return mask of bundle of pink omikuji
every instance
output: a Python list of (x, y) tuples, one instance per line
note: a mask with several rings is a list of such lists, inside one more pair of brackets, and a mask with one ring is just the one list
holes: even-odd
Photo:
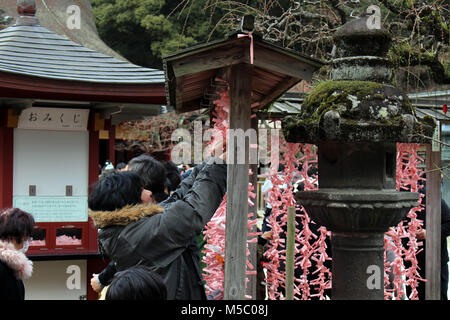
[[(416, 234), (422, 230), (423, 221), (417, 218), (417, 212), (423, 210), (422, 198), (425, 196), (421, 193), (417, 207), (412, 208), (407, 215), (407, 219), (402, 220), (395, 228), (391, 228), (386, 234), (391, 238), (392, 242), (387, 241), (385, 236), (385, 250), (395, 250), (396, 258), (392, 264), (392, 266), (385, 262), (385, 269), (392, 267), (395, 275), (394, 282), (394, 289), (389, 290), (385, 289), (385, 299), (390, 299), (394, 298), (399, 299), (405, 294), (404, 289), (407, 286), (411, 288), (411, 292), (407, 298), (413, 300), (418, 299), (417, 287), (420, 281), (426, 281), (420, 276), (416, 255), (423, 250), (423, 242), (418, 240)], [(418, 156), (418, 152), (419, 144), (413, 144), (397, 143), (397, 163), (396, 176), (397, 190), (409, 190), (412, 192), (419, 192), (419, 181), (424, 180), (423, 175), (423, 170), (419, 167), (425, 161)], [(407, 249), (402, 243), (402, 239), (407, 240)], [(410, 267), (405, 267), (404, 262), (409, 261)], [(385, 288), (389, 280), (385, 278)]]
[[(285, 283), (285, 273), (280, 266), (286, 258), (285, 232), (287, 220), (287, 208), (291, 206), (296, 207), (296, 217), (303, 225), (296, 225), (295, 250), (295, 268), (301, 268), (301, 277), (294, 280), (294, 299), (326, 299), (325, 290), (330, 289), (332, 284), (332, 272), (323, 264), (328, 260), (326, 240), (331, 234), (323, 226), (317, 229), (319, 234), (314, 234), (309, 228), (311, 221), (305, 209), (294, 200), (294, 178), (300, 174), (304, 185), (304, 190), (316, 190), (318, 183), (317, 176), (310, 177), (307, 173), (311, 166), (317, 166), (317, 156), (312, 145), (287, 143), (280, 136), (280, 152), (284, 157), (279, 161), (285, 165), (284, 172), (278, 172), (278, 163), (272, 159), (272, 166), (266, 178), (271, 180), (273, 187), (265, 200), (272, 205), (272, 212), (267, 221), (273, 232), (264, 255), (268, 262), (263, 265), (266, 270), (265, 283), (267, 287), (268, 299), (284, 299)], [(385, 249), (394, 250), (396, 258), (392, 265), (385, 261), (385, 299), (399, 299), (406, 296), (404, 289), (407, 285), (412, 289), (408, 299), (417, 299), (417, 289), (418, 281), (423, 281), (418, 272), (416, 255), (421, 249), (422, 243), (417, 241), (416, 234), (421, 230), (422, 222), (417, 219), (417, 211), (421, 210), (421, 197), (417, 206), (409, 211), (408, 217), (386, 233), (392, 241), (385, 240)], [(203, 269), (207, 293), (218, 299), (223, 299), (226, 226), (226, 194), (221, 204), (203, 232), (206, 243), (202, 262), (207, 266)], [(397, 190), (410, 187), (412, 192), (417, 192), (421, 173), (418, 165), (424, 161), (417, 154), (418, 144), (398, 144), (397, 145)], [(221, 131), (225, 140), (229, 126), (228, 118), (230, 105), (229, 90), (223, 90), (219, 92), (220, 98), (214, 102), (215, 106), (212, 121), (215, 128)], [(248, 244), (256, 242), (259, 234), (253, 231), (257, 220), (255, 212), (249, 212), (248, 217), (248, 227), (247, 256), (249, 255)], [(389, 268), (393, 268), (394, 276), (393, 289), (388, 289), (389, 283), (387, 272)], [(249, 205), (253, 205), (256, 196), (252, 184), (249, 183)], [(247, 260), (246, 276), (256, 274), (256, 267)], [(408, 241), (408, 248), (403, 247), (402, 241), (405, 237)], [(411, 266), (407, 268), (403, 263), (408, 260)], [(296, 157), (300, 150), (302, 155), (298, 160)]]
[[(77, 238), (74, 236), (61, 235), (56, 237), (56, 245), (80, 245), (82, 244), (82, 240)], [(44, 246), (46, 245), (46, 241), (44, 240), (34, 240), (30, 242), (30, 246)]]

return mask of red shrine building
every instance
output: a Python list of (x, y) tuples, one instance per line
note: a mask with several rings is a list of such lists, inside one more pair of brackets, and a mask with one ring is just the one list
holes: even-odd
[(26, 299), (97, 299), (90, 286), (91, 273), (99, 273), (107, 263), (98, 253), (97, 240), (97, 230), (88, 216), (87, 200), (90, 186), (98, 180), (101, 156), (114, 161), (115, 126), (122, 121), (140, 119), (144, 116), (159, 114), (162, 106), (166, 103), (166, 97), (163, 71), (141, 67), (87, 48), (41, 26), (35, 14), (36, 6), (21, 6), (19, 0), (19, 15), (15, 24), (0, 31), (0, 208), (18, 207), (33, 214), (37, 223), (33, 235), (33, 240), (27, 254), (34, 262), (33, 276), (25, 282)]

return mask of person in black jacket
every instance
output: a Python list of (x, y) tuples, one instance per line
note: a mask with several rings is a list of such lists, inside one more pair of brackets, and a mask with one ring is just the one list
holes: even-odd
[(25, 300), (25, 290), (23, 280), (30, 278), (33, 270), (32, 262), (24, 255), (28, 247), (30, 238), (35, 221), (32, 215), (17, 208), (0, 210), (0, 300)]
[(145, 190), (136, 181), (137, 175), (132, 172), (119, 173), (106, 177), (99, 181), (95, 189), (88, 198), (89, 213), (96, 226), (100, 228), (98, 237), (101, 250), (104, 254), (114, 261), (117, 270), (121, 271), (136, 265), (146, 265), (162, 277), (167, 287), (167, 300), (189, 300), (206, 299), (198, 258), (198, 253), (193, 250), (192, 241), (211, 218), (220, 204), (226, 191), (226, 165), (203, 162), (194, 168), (192, 174), (182, 182), (169, 198), (156, 205), (151, 193)]

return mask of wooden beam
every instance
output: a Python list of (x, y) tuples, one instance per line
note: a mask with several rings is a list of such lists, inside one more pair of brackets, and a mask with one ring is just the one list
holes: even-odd
[(265, 47), (255, 42), (254, 55), (254, 65), (261, 68), (272, 71), (279, 72), (277, 73), (288, 75), (295, 78), (307, 80), (311, 80), (313, 74), (317, 69), (317, 68), (309, 64), (298, 59), (274, 50)]
[[(94, 121), (93, 124), (94, 125), (93, 130), (96, 131), (105, 130), (105, 119), (101, 117), (101, 115), (100, 113), (91, 111), (90, 117), (92, 115), (94, 117), (93, 120)], [(90, 118), (89, 117), (89, 120), (90, 122)]]
[(437, 150), (433, 150), (432, 145), (427, 143), (426, 164), (426, 237), (425, 260), (425, 277), (427, 281), (425, 284), (425, 300), (440, 300), (441, 288), (440, 281), (441, 283), (441, 190), (440, 186), (441, 176), (440, 170), (434, 170), (441, 167), (441, 157), (440, 144)]
[(206, 52), (211, 49), (220, 47), (226, 44), (231, 44), (229, 43), (240, 41), (236, 38), (231, 40), (229, 39), (224, 39), (216, 40), (206, 43), (201, 44), (188, 48), (183, 49), (179, 51), (163, 56), (163, 61), (168, 64), (172, 63), (181, 59)]
[[(204, 97), (204, 88), (208, 87), (206, 86), (208, 85), (204, 85), (203, 88), (197, 88), (197, 90), (195, 90), (189, 91), (183, 94), (183, 102), (182, 100), (183, 105), (188, 101), (194, 100), (196, 99), (200, 99)], [(187, 89), (188, 88), (184, 89), (187, 90)]]
[(263, 100), (261, 99), (263, 99), (265, 95), (259, 91), (254, 89), (252, 92), (252, 102), (259, 102)]
[(174, 73), (177, 78), (182, 76), (225, 67), (226, 66), (234, 65), (245, 62), (249, 62), (249, 52), (248, 47), (244, 47), (245, 41), (238, 41), (226, 46), (226, 49), (221, 47), (217, 48), (212, 48), (204, 52), (199, 53), (194, 56), (190, 55), (176, 60), (171, 63)]
[[(248, 189), (249, 177), (248, 172), (249, 168), (248, 153), (249, 147), (247, 142), (244, 146), (239, 146), (235, 143), (230, 146), (231, 142), (227, 141), (227, 205), (226, 228), (225, 269), (224, 298), (227, 300), (243, 300), (245, 296), (246, 262), (246, 254), (248, 211)], [(230, 130), (237, 129), (248, 130), (251, 126), (250, 120), (251, 112), (252, 66), (248, 64), (232, 65), (229, 69), (228, 82), (230, 86), (230, 111), (229, 116)], [(241, 152), (246, 152), (247, 159), (244, 164), (237, 164), (236, 158), (238, 150)]]
[(4, 98), (42, 99), (99, 102), (159, 104), (167, 104), (165, 87), (165, 83), (133, 84), (107, 83), (97, 83), (51, 79), (47, 79), (4, 72), (0, 72), (0, 96)]
[(18, 124), (18, 120), (19, 116), (18, 115), (18, 111), (17, 111), (13, 109), (8, 109), (8, 116), (7, 127), (10, 128), (17, 128)]
[(289, 89), (299, 82), (301, 79), (289, 77), (287, 79), (282, 82), (267, 95), (261, 100), (260, 104), (260, 108), (262, 108), (275, 100), (279, 97)]
[[(181, 112), (182, 110), (183, 112), (183, 89), (184, 77), (180, 77), (175, 80), (176, 82), (175, 100), (176, 98), (175, 104), (176, 110)], [(173, 102), (174, 101), (170, 102), (173, 103)]]
[(326, 64), (324, 62), (318, 59), (312, 58), (311, 57), (288, 48), (277, 45), (272, 42), (264, 41), (257, 41), (256, 44), (261, 47), (263, 47), (269, 50), (294, 59), (300, 61), (298, 62), (306, 63), (317, 69), (317, 70)]

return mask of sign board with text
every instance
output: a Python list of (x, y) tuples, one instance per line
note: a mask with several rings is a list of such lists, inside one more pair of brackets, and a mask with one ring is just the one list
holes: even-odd
[(13, 196), (13, 203), (14, 207), (19, 208), (33, 215), (36, 222), (87, 222), (88, 220), (87, 196), (72, 197), (56, 196), (53, 197), (49, 196)]
[(19, 117), (18, 128), (23, 129), (57, 130), (78, 131), (86, 131), (88, 122), (89, 110), (87, 109), (47, 108), (33, 107), (24, 110)]

